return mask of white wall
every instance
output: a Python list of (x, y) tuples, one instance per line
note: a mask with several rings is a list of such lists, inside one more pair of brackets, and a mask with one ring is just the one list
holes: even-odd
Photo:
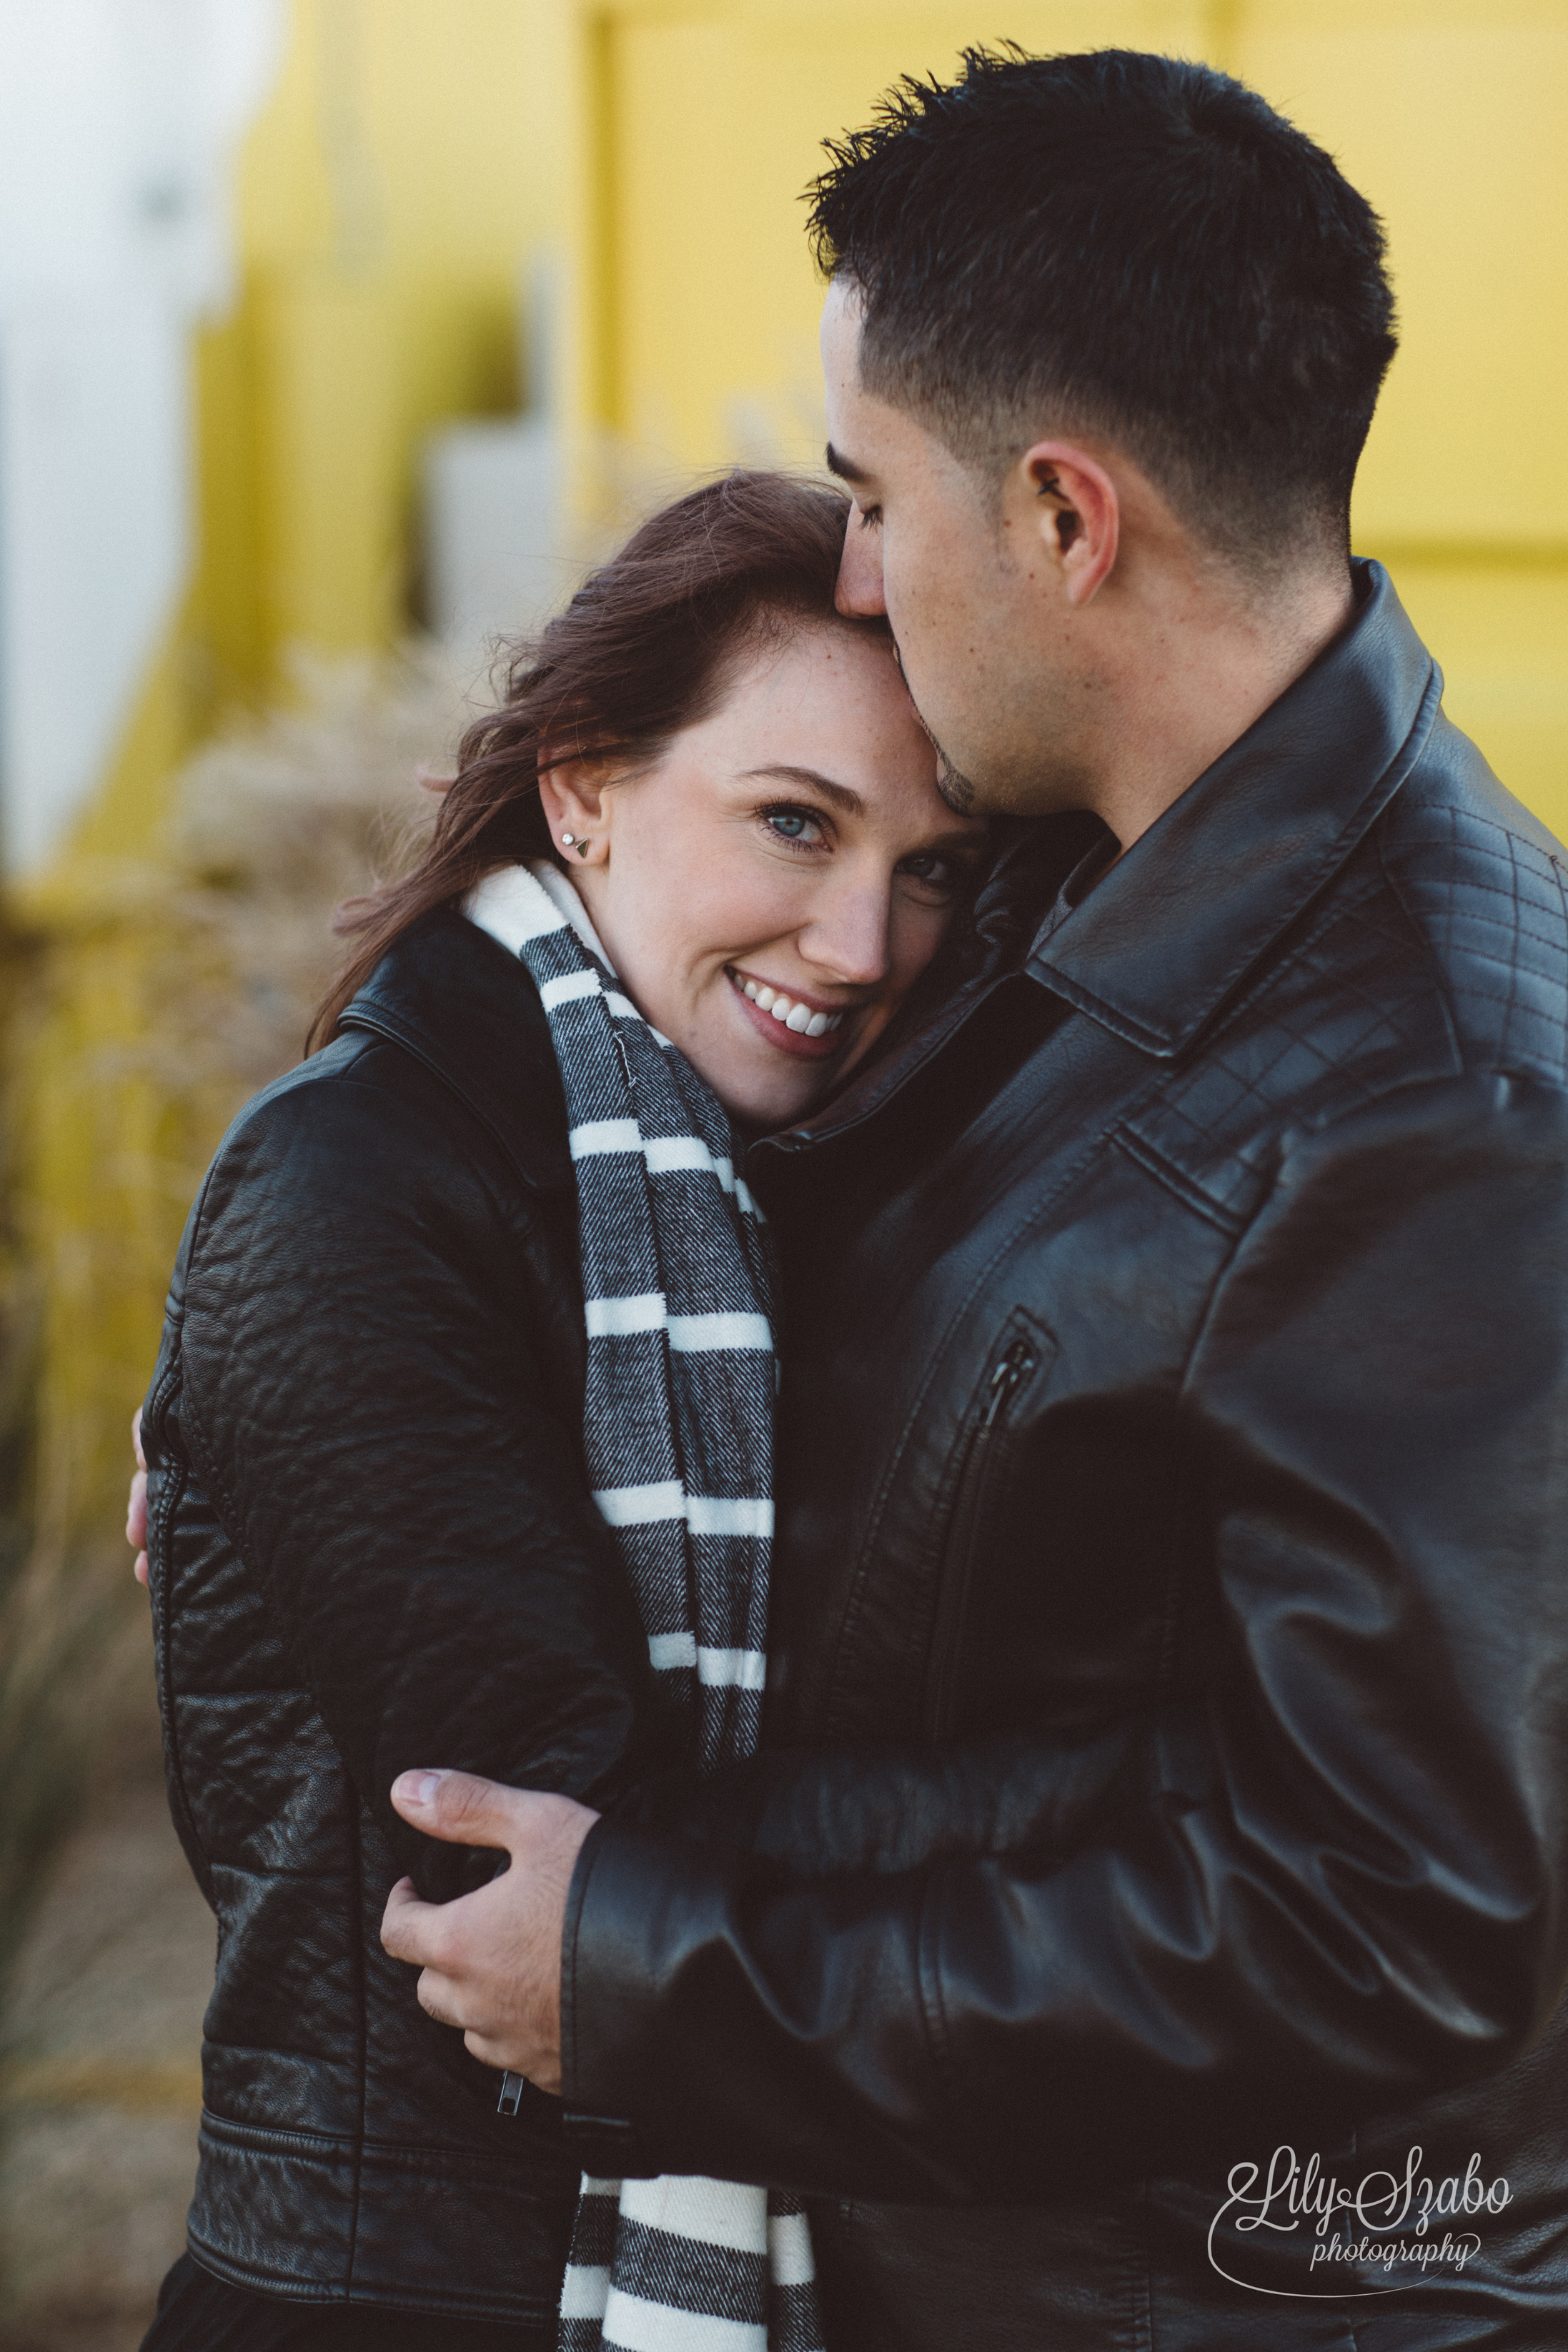
[(237, 142), (265, 97), (282, 58), (287, 0), (0, 0), (0, 856), (14, 873), (43, 866), (102, 776), (185, 579), (191, 542), (189, 334), (196, 317), (225, 306), (231, 293), (230, 186)]

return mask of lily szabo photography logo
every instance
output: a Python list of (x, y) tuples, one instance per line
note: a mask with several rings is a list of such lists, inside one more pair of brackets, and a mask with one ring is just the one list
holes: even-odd
[(1352, 2180), (1329, 2174), (1317, 2152), (1301, 2159), (1290, 2146), (1280, 2145), (1265, 2166), (1246, 2159), (1233, 2166), (1226, 2180), (1228, 2193), (1208, 2229), (1208, 2259), (1222, 2277), (1256, 2293), (1295, 2297), (1357, 2297), (1397, 2294), (1422, 2280), (1462, 2274), (1480, 2252), (1487, 2221), (1506, 2210), (1511, 2193), (1506, 2178), (1486, 2179), (1479, 2153), (1471, 2156), (1462, 2174), (1426, 2170), (1422, 2148), (1410, 2148), (1401, 2172), (1377, 2168)]

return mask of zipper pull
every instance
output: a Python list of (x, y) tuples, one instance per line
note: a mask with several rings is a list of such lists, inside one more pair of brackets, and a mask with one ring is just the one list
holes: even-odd
[(1034, 1351), (1027, 1342), (1016, 1339), (995, 1366), (990, 1381), (987, 1405), (980, 1425), (983, 1433), (990, 1430), (1014, 1391), (1035, 1363)]

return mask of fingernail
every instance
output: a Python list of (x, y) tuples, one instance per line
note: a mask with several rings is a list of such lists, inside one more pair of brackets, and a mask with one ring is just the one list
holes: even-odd
[(444, 1775), (438, 1771), (410, 1771), (400, 1776), (395, 1786), (395, 1793), (405, 1803), (416, 1806), (426, 1806), (432, 1803)]

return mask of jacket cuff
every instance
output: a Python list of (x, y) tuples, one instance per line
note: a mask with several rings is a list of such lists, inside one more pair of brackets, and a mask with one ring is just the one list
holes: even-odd
[[(596, 1823), (584, 1844), (568, 1895), (562, 1969), (563, 2105), (578, 2146), (613, 2179), (636, 2157), (638, 2171), (784, 2184), (798, 2190), (902, 2202), (970, 2196), (973, 2168), (953, 2155), (949, 2104), (921, 1974), (930, 1895), (924, 1874), (834, 1877), (805, 1884), (777, 1859), (627, 1823), (612, 1814)], [(910, 2144), (911, 2113), (931, 2116), (936, 2156)]]
[(731, 1906), (734, 1878), (749, 1859), (730, 1850), (627, 1827), (607, 1815), (595, 1823), (580, 1850), (568, 1895), (562, 1948), (562, 2084), (565, 2134), (586, 2170), (600, 2177), (647, 2178), (666, 2170), (692, 2168), (671, 2148), (661, 2158), (653, 2145), (686, 2120), (661, 2116), (659, 2049), (668, 2037), (658, 2031), (672, 1967), (721, 1928)]
[(594, 2045), (583, 2030), (583, 2010), (580, 1995), (582, 1930), (589, 1888), (609, 1830), (608, 1819), (601, 1816), (580, 1848), (568, 1892), (563, 1941), (561, 1996), (561, 2047), (564, 2134), (575, 2158), (587, 2176), (599, 2179), (653, 2178), (658, 2168), (647, 2162), (635, 2125), (602, 2099), (596, 2085), (588, 2088), (581, 2061), (584, 2050)]

